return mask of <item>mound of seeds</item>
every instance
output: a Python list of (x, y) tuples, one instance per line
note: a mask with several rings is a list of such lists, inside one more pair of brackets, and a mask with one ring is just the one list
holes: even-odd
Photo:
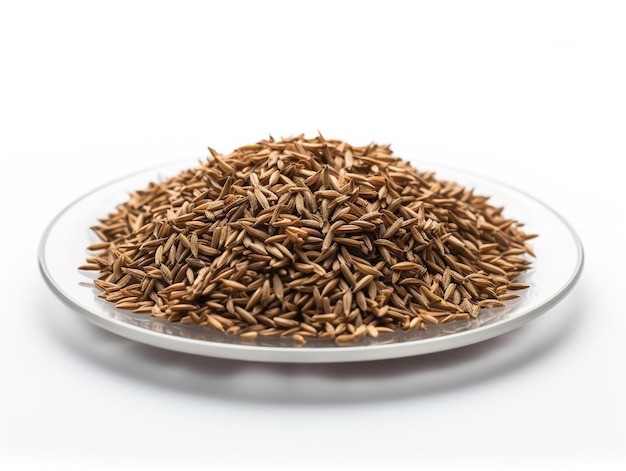
[(373, 337), (400, 329), (425, 329), (429, 325), (476, 318), (483, 308), (504, 306), (503, 302), (518, 296), (512, 292), (528, 285), (513, 281), (531, 266), (527, 254), (534, 255), (520, 224), (502, 215), (502, 208), (491, 206), (486, 198), (455, 183), (437, 180), (433, 173), (422, 173), (391, 153), (389, 146), (374, 145), (355, 147), (341, 141), (299, 136), (279, 141), (271, 139), (238, 148), (227, 156), (210, 149), (211, 155), (196, 167), (137, 191), (92, 229), (102, 241), (89, 247), (93, 254), (81, 268), (101, 272), (95, 283), (102, 297), (119, 307), (174, 322), (190, 323), (253, 340), (257, 335), (290, 337), (301, 345), (310, 337), (329, 338), (342, 345), (365, 336)]

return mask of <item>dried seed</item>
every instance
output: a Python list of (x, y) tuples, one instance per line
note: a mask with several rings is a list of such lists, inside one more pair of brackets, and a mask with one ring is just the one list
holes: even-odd
[(248, 288), (243, 284), (233, 280), (228, 279), (224, 279), (220, 282), (225, 286), (231, 288), (237, 291), (244, 291)]
[(357, 282), (354, 286), (354, 291), (357, 292), (364, 288), (372, 282), (374, 278), (373, 275), (366, 275)]
[(406, 262), (400, 262), (393, 265), (391, 267), (392, 270), (405, 271), (407, 271), (416, 270), (421, 271), (426, 269), (421, 265), (417, 263), (405, 261)]
[(254, 331), (250, 331), (242, 333), (241, 332), (240, 337), (244, 340), (254, 340), (258, 336), (258, 332)]

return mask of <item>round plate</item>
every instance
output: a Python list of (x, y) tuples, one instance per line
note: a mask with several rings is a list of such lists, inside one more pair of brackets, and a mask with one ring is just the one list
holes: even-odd
[(129, 193), (145, 188), (149, 182), (173, 176), (184, 169), (198, 166), (198, 161), (185, 161), (134, 174), (96, 189), (72, 203), (53, 220), (45, 231), (39, 247), (39, 263), (42, 274), (52, 290), (59, 298), (96, 325), (121, 336), (161, 348), (206, 356), (255, 361), (319, 363), (375, 360), (411, 356), (451, 349), (479, 342), (509, 332), (552, 308), (567, 295), (579, 277), (583, 263), (583, 250), (579, 237), (565, 220), (547, 206), (526, 194), (484, 177), (431, 164), (416, 165), (420, 171), (435, 171), (438, 179), (454, 181), (482, 195), (489, 196), (491, 204), (504, 207), (504, 216), (524, 223), (524, 231), (540, 235), (531, 241), (536, 255), (532, 268), (518, 280), (532, 285), (520, 293), (521, 297), (500, 308), (483, 309), (478, 319), (431, 326), (426, 330), (400, 331), (362, 340), (360, 344), (338, 347), (331, 341), (310, 341), (303, 347), (296, 346), (287, 339), (265, 338), (247, 343), (234, 337), (193, 325), (183, 325), (156, 319), (147, 314), (137, 314), (119, 309), (97, 297), (99, 293), (92, 284), (95, 274), (78, 270), (89, 254), (85, 247), (99, 241), (90, 229), (101, 218), (112, 212), (117, 204), (127, 200)]

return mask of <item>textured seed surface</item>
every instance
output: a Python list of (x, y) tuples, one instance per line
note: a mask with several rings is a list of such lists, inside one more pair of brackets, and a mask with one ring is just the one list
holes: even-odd
[(422, 172), (397, 156), (385, 145), (353, 146), (343, 141), (297, 136), (279, 141), (270, 138), (223, 155), (214, 150), (197, 166), (136, 191), (92, 228), (100, 241), (87, 247), (91, 254), (79, 269), (100, 272), (94, 283), (103, 298), (119, 307), (170, 321), (197, 325), (253, 341), (260, 337), (288, 337), (301, 346), (311, 337), (334, 339), (338, 346), (400, 330), (415, 329), (479, 317), (481, 309), (498, 307), (519, 295), (510, 293), (530, 287), (515, 280), (531, 267), (532, 248), (528, 242), (534, 235), (523, 232), (521, 223), (505, 217), (503, 208), (489, 205), (489, 199), (455, 183), (440, 180), (431, 172)]

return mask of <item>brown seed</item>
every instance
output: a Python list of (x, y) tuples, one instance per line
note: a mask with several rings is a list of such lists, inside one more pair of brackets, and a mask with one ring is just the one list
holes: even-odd
[(341, 345), (347, 345), (354, 341), (355, 338), (353, 334), (343, 334), (335, 337), (335, 340), (336, 344)]
[(510, 290), (517, 290), (529, 288), (529, 285), (524, 283), (509, 283), (506, 287)]
[(366, 327), (366, 329), (367, 335), (373, 338), (374, 338), (378, 337), (379, 333), (379, 332), (375, 325), (369, 324)]
[(400, 262), (393, 265), (391, 267), (392, 270), (404, 271), (415, 270), (423, 269), (424, 267), (422, 265), (412, 262), (404, 261), (406, 262)]
[(240, 337), (244, 340), (254, 340), (258, 336), (258, 332), (254, 331), (250, 331), (242, 333), (241, 332)]
[(233, 289), (237, 291), (244, 291), (248, 288), (243, 284), (233, 280), (225, 279), (220, 282), (225, 286)]
[(359, 291), (364, 288), (372, 282), (374, 278), (373, 275), (367, 275), (363, 277), (354, 285), (354, 290), (355, 292)]

